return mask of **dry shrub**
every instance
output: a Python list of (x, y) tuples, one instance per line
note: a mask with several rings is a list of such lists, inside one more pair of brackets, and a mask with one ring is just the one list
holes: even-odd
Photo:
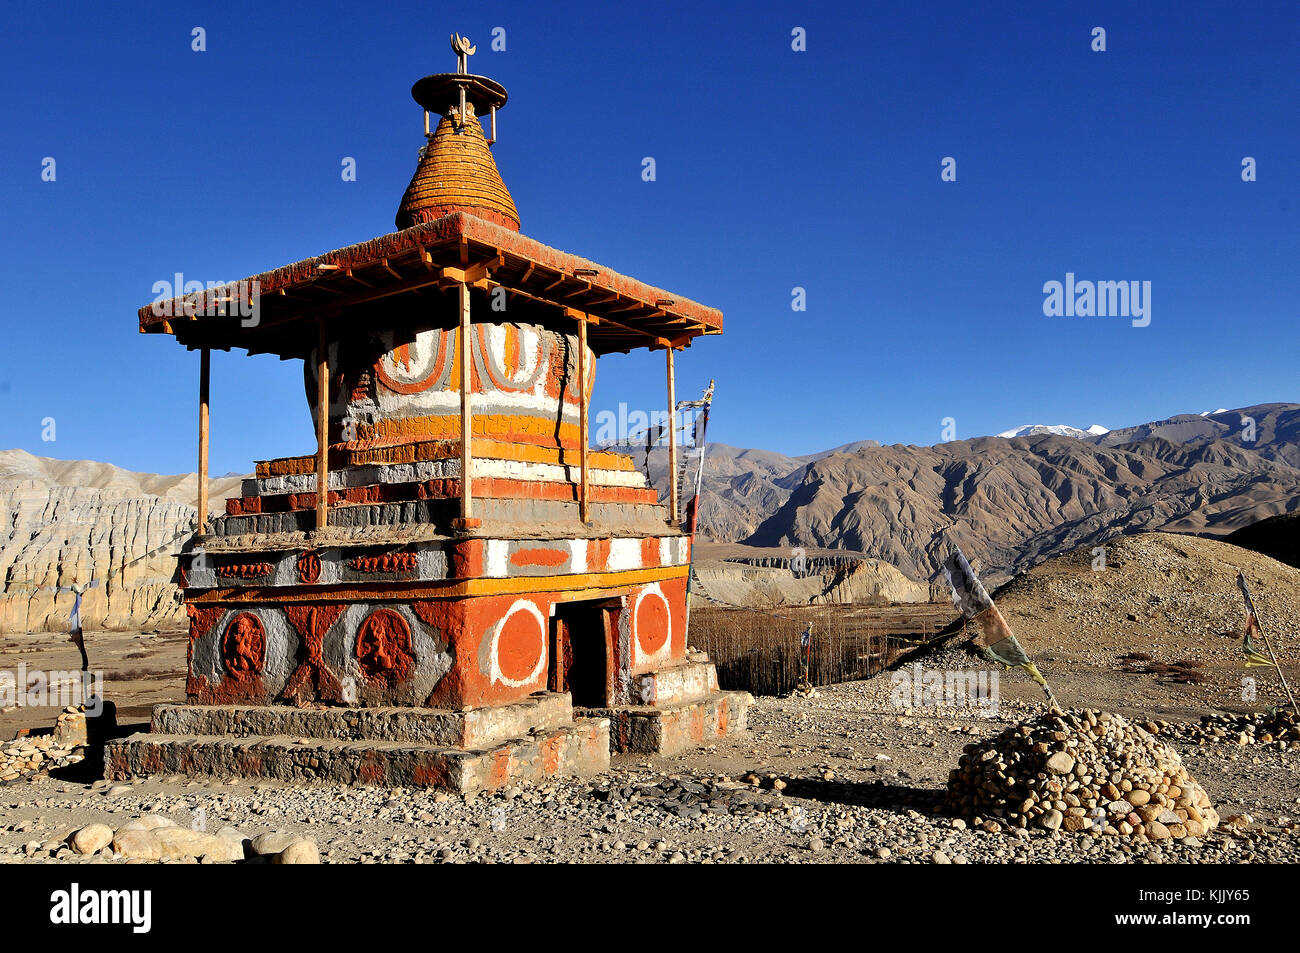
[[(689, 638), (693, 647), (706, 652), (717, 667), (720, 685), (725, 689), (749, 691), (754, 694), (788, 694), (800, 683), (801, 635), (809, 623), (785, 616), (773, 616), (757, 610), (706, 607), (692, 609)], [(809, 663), (811, 684), (822, 685), (866, 677), (882, 670), (892, 650), (887, 635), (865, 631), (832, 613), (812, 612), (807, 616), (814, 626)]]

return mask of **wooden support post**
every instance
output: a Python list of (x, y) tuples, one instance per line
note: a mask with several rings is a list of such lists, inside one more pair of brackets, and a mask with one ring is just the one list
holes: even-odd
[(209, 348), (205, 347), (201, 349), (199, 393), (199, 444), (197, 486), (197, 535), (205, 535), (207, 530), (208, 516), (209, 423), (210, 373), (211, 354)]
[(316, 373), (318, 380), (317, 407), (317, 493), (316, 526), (319, 531), (327, 527), (328, 493), (329, 376), (328, 343), (325, 321), (323, 317), (318, 321), (319, 335)]
[(669, 439), (669, 481), (670, 523), (675, 526), (679, 523), (678, 479), (678, 460), (676, 436), (675, 386), (674, 350), (670, 345), (666, 348), (667, 360), (667, 372)]
[(580, 519), (585, 524), (589, 522), (589, 489), (588, 466), (589, 442), (589, 414), (587, 384), (588, 371), (587, 362), (587, 322), (584, 315), (579, 318), (578, 374), (580, 411), (579, 418), (580, 442)]
[(467, 521), (472, 518), (472, 463), (471, 459), (472, 425), (470, 406), (470, 391), (472, 374), (470, 336), (471, 332), (469, 283), (462, 279), (459, 283), (460, 327), (460, 400), (462, 444), (461, 453), (461, 519)]

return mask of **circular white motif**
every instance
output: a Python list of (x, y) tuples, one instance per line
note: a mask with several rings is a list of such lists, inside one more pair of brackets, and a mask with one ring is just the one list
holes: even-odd
[[(632, 626), (638, 653), (643, 660), (655, 659), (671, 652), (672, 630), (672, 616), (671, 607), (658, 582), (645, 587), (639, 592), (633, 605), (632, 614)], [(668, 632), (663, 644), (659, 649), (652, 653), (647, 653), (641, 643), (640, 633), (637, 621), (642, 600), (648, 595), (652, 595), (658, 598), (664, 604), (668, 628)]]
[[(518, 599), (493, 628), (490, 643), (490, 676), (492, 681), (501, 683), (511, 687), (523, 687), (535, 681), (541, 673), (546, 661), (545, 640), (548, 627), (546, 619), (534, 603), (525, 599)], [(543, 648), (533, 669), (526, 677), (517, 680), (509, 678), (501, 672), (498, 661), (498, 643), (500, 636), (511, 617), (518, 611), (523, 611), (533, 616), (536, 621), (543, 636)]]

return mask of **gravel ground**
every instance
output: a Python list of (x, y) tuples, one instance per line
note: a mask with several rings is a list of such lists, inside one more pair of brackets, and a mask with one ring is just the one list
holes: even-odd
[[(182, 826), (233, 827), (250, 837), (270, 831), (313, 838), (325, 863), (597, 862), (602, 863), (1095, 863), (1300, 862), (1300, 753), (1259, 746), (1242, 747), (1199, 735), (1169, 739), (1226, 821), (1198, 845), (1176, 842), (1149, 843), (1087, 833), (993, 830), (942, 813), (943, 788), (966, 743), (995, 734), (1041, 708), (1036, 687), (1007, 675), (997, 714), (989, 718), (971, 709), (895, 708), (889, 676), (819, 689), (813, 697), (761, 698), (752, 711), (749, 737), (674, 758), (617, 757), (608, 775), (466, 797), (434, 791), (387, 790), (156, 778), (128, 784), (83, 783), (47, 778), (0, 787), (0, 862), (116, 863), (110, 852), (83, 858), (64, 845), (70, 834), (90, 823), (118, 827), (146, 814), (161, 814)], [(928, 658), (926, 667), (969, 668), (975, 663), (963, 651), (951, 650)]]

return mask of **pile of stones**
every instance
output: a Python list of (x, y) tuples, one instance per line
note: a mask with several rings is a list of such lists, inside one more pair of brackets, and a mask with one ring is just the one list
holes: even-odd
[[(18, 732), (14, 739), (0, 748), (0, 784), (10, 784), (44, 774), (50, 770), (68, 766), (83, 760), (85, 753), (85, 740), (78, 742), (66, 733), (59, 733), (34, 735), (25, 729)], [(72, 716), (70, 708), (60, 715), (60, 720)], [(84, 725), (84, 713), (81, 717)]]
[(17, 732), (13, 740), (0, 748), (0, 785), (10, 784), (47, 774), (51, 770), (62, 768), (84, 760), (91, 733), (90, 720), (94, 719), (96, 731), (110, 730), (115, 723), (115, 709), (111, 703), (105, 703), (99, 713), (88, 719), (85, 705), (65, 707), (59, 715), (53, 729), (23, 729)]
[(1157, 841), (1200, 837), (1217, 826), (1220, 820), (1203, 789), (1190, 776), (1175, 751), (1144, 728), (1111, 713), (1086, 710), (1049, 712), (1014, 726), (988, 740), (966, 746), (957, 768), (950, 773), (945, 806), (949, 811), (967, 818), (986, 819), (1019, 828), (1092, 832)]
[[(117, 860), (158, 861), (243, 862), (283, 864), (319, 864), (319, 852), (314, 840), (290, 834), (269, 831), (251, 839), (235, 828), (227, 827), (213, 833), (181, 827), (165, 816), (150, 813), (125, 824), (116, 830), (104, 823), (90, 824), (70, 834), (65, 841), (48, 845), (52, 854), (61, 860), (72, 855), (90, 856), (98, 855)], [(47, 846), (33, 842), (27, 856), (34, 856)]]
[(1300, 750), (1300, 717), (1292, 709), (1279, 709), (1273, 712), (1260, 712), (1240, 715), (1216, 714), (1203, 717), (1198, 725), (1169, 726), (1165, 732), (1180, 739), (1202, 744), (1216, 741), (1240, 746), (1261, 745), (1277, 750)]

